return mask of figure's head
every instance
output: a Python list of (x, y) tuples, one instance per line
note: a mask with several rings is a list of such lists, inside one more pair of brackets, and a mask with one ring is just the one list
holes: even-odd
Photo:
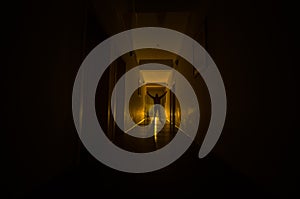
[(158, 97), (158, 94), (155, 94), (155, 97)]

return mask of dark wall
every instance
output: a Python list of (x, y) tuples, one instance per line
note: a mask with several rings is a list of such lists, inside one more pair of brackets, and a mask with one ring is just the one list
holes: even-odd
[(249, 176), (262, 185), (275, 192), (291, 193), (296, 190), (292, 183), (299, 174), (296, 170), (296, 151), (293, 142), (297, 131), (296, 124), (296, 93), (297, 87), (295, 70), (297, 63), (296, 30), (297, 22), (294, 9), (291, 4), (280, 2), (254, 2), (223, 2), (215, 1), (210, 7), (207, 17), (208, 22), (207, 41), (207, 49), (221, 71), (227, 92), (228, 108), (226, 122), (223, 133), (215, 151), (231, 165)]
[(1, 113), (3, 117), (1, 128), (1, 133), (5, 133), (4, 148), (4, 157), (5, 175), (3, 181), (7, 191), (14, 196), (29, 192), (68, 170), (76, 165), (78, 153), (78, 139), (73, 123), (71, 107), (72, 88), (76, 73), (83, 59), (83, 35), (85, 12), (83, 2), (65, 1), (49, 1), (45, 2), (38, 1), (34, 2), (22, 2), (3, 6), (6, 15), (1, 18), (4, 22), (4, 38), (5, 42), (4, 55), (5, 64), (1, 71), (1, 83), (4, 87), (1, 96), (4, 100)]

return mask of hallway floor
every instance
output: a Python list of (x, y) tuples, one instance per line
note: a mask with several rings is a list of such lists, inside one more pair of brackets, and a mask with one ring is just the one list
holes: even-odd
[(211, 198), (277, 198), (272, 195), (262, 190), (258, 185), (253, 183), (252, 180), (238, 173), (229, 167), (221, 160), (215, 156), (211, 155), (202, 160), (198, 159), (197, 154), (199, 146), (194, 144), (190, 148), (181, 158), (162, 170), (141, 174), (130, 174), (117, 171), (107, 167), (90, 157), (78, 167), (54, 179), (49, 183), (38, 188), (35, 192), (28, 195), (28, 198), (101, 198), (110, 197), (149, 198), (202, 198), (206, 197)]
[[(116, 133), (115, 141), (114, 143), (120, 147), (129, 151), (136, 152), (147, 152), (154, 151), (163, 147), (167, 144), (175, 137), (176, 133), (184, 133), (176, 127), (167, 122), (163, 127), (161, 131), (160, 132), (156, 132), (156, 128), (157, 129), (161, 128), (161, 124), (159, 120), (157, 120), (151, 125), (157, 125), (154, 128), (153, 136), (149, 138), (136, 138), (122, 132), (118, 133)], [(149, 123), (148, 121), (144, 121), (139, 125), (143, 126), (144, 125), (148, 125)], [(130, 130), (133, 131), (136, 126), (135, 127)]]

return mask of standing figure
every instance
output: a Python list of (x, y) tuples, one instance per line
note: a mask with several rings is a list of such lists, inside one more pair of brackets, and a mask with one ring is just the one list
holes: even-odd
[[(154, 105), (157, 104), (161, 104), (161, 99), (166, 95), (167, 91), (165, 91), (163, 95), (159, 96), (158, 95), (156, 92), (155, 96), (152, 96), (147, 90), (147, 94), (153, 99), (154, 103)], [(158, 112), (158, 116), (161, 122), (161, 114), (158, 106), (155, 106), (154, 109), (154, 118), (157, 114)]]

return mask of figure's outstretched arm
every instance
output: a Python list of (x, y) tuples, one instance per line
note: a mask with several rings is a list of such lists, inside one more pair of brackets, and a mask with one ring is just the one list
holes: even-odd
[(160, 99), (164, 97), (166, 95), (167, 91), (165, 91), (164, 94), (159, 97)]
[(147, 90), (147, 94), (153, 99), (154, 99), (154, 95), (153, 97)]

